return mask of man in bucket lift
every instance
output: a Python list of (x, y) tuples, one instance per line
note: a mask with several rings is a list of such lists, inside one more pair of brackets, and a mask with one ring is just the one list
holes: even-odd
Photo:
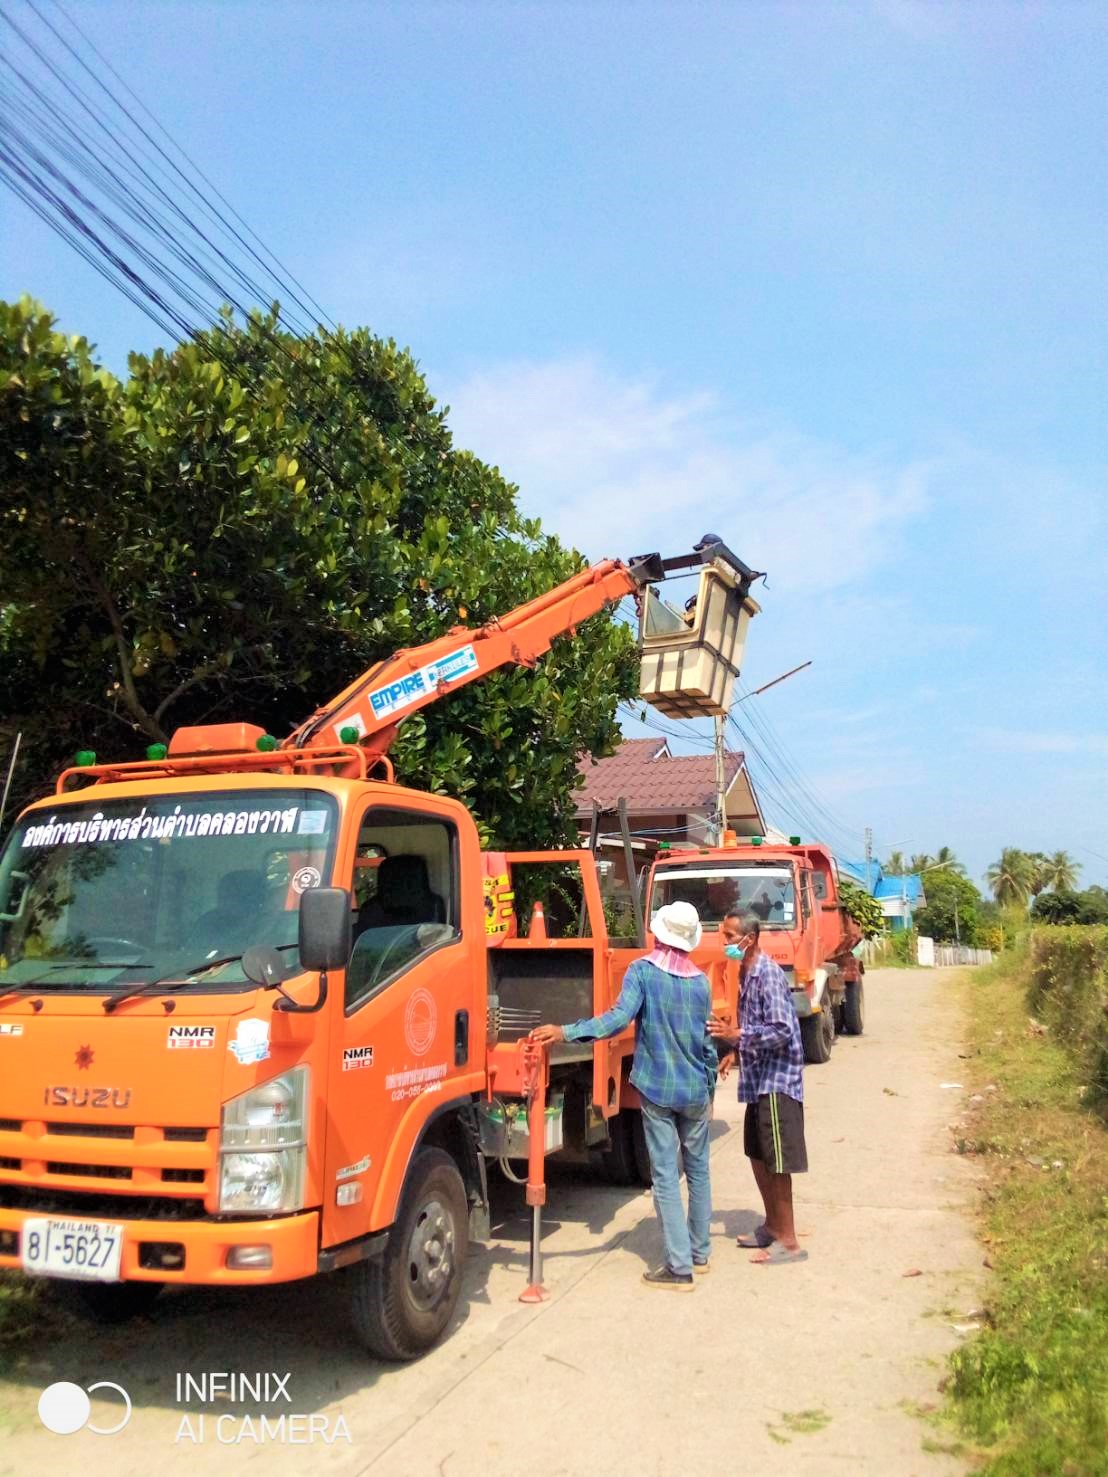
[[(688, 956), (701, 940), (702, 930), (696, 908), (679, 900), (660, 909), (651, 922), (656, 947), (628, 969), (618, 1001), (602, 1015), (563, 1026), (545, 1025), (535, 1029), (534, 1038), (543, 1043), (612, 1038), (636, 1020), (637, 1034), (630, 1080), (640, 1094), (644, 1129), (651, 1164), (654, 1201), (662, 1232), (666, 1256), (663, 1267), (645, 1272), (642, 1279), (649, 1287), (692, 1291), (695, 1275), (709, 1271), (711, 1205), (708, 1142), (711, 1098), (717, 1074), (718, 1054), (707, 1028), (711, 1002), (708, 979)], [(680, 1194), (679, 1174), (683, 1158), (690, 1203), (686, 1217)]]

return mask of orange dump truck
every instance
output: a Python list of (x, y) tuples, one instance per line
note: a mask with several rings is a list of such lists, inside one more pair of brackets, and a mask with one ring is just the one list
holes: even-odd
[[(138, 1309), (165, 1284), (268, 1284), (346, 1268), (354, 1317), (368, 1348), (385, 1357), (412, 1358), (439, 1337), (456, 1304), (468, 1241), (487, 1221), (486, 1161), (525, 1160), (533, 1226), (531, 1295), (541, 1296), (540, 1221), (546, 1152), (604, 1152), (620, 1177), (635, 1171), (634, 1099), (626, 1081), (632, 1038), (542, 1052), (526, 1039), (537, 1020), (567, 1021), (608, 1007), (633, 954), (610, 949), (592, 855), (573, 851), (483, 857), (473, 817), (459, 802), (396, 785), (386, 751), (404, 717), (501, 665), (536, 662), (555, 638), (627, 594), (656, 607), (651, 585), (674, 570), (699, 569), (705, 610), (726, 607), (730, 633), (643, 634), (655, 689), (713, 707), (730, 695), (695, 687), (720, 662), (737, 668), (755, 574), (716, 540), (690, 555), (599, 564), (499, 620), (387, 658), (280, 743), (246, 722), (182, 730), (137, 763), (99, 764), (88, 754), (19, 818), (0, 859), (0, 1266), (71, 1282), (93, 1314), (115, 1321)], [(536, 913), (525, 937), (515, 931), (510, 893), (553, 867), (575, 871), (582, 912), (563, 937), (546, 937)], [(665, 641), (708, 647), (665, 675)]]
[(795, 837), (781, 845), (760, 837), (713, 848), (661, 848), (648, 879), (649, 911), (679, 899), (696, 905), (704, 926), (704, 937), (696, 958), (706, 967), (723, 959), (719, 923), (732, 906), (747, 907), (761, 918), (760, 947), (784, 969), (790, 980), (807, 1062), (826, 1063), (838, 1031), (861, 1035), (864, 1025), (864, 964), (853, 954), (863, 935), (841, 903), (837, 865), (830, 851), (821, 844), (803, 844)]

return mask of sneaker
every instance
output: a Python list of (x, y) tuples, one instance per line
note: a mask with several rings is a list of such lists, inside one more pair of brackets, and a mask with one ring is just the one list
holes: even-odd
[(674, 1290), (692, 1290), (694, 1283), (693, 1273), (679, 1274), (675, 1273), (667, 1265), (655, 1270), (644, 1272), (642, 1279), (645, 1284), (652, 1287)]
[(708, 1275), (710, 1269), (710, 1262), (706, 1261), (702, 1262), (697, 1262), (693, 1261), (693, 1273), (698, 1276)]

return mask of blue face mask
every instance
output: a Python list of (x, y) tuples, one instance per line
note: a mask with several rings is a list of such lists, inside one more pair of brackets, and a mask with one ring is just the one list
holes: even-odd
[(738, 960), (742, 960), (745, 954), (745, 950), (741, 945), (735, 944), (730, 944), (724, 947), (724, 955), (731, 959)]

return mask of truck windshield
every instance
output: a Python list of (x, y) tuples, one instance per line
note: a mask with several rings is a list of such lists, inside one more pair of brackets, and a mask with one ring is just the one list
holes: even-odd
[(660, 870), (655, 874), (651, 899), (651, 912), (673, 901), (685, 901), (695, 906), (705, 930), (715, 930), (730, 909), (736, 906), (747, 907), (762, 919), (764, 928), (792, 928), (796, 920), (795, 889), (792, 869), (787, 866), (716, 866)]
[[(318, 790), (284, 788), (202, 794), (193, 793), (84, 802), (31, 813), (16, 827), (0, 860), (0, 992), (21, 987), (113, 993), (126, 984), (196, 976), (195, 991), (248, 986), (239, 956), (255, 943), (280, 948), (295, 965), (300, 895), (330, 878), (338, 811), (333, 798)], [(229, 961), (208, 970), (207, 962)]]

